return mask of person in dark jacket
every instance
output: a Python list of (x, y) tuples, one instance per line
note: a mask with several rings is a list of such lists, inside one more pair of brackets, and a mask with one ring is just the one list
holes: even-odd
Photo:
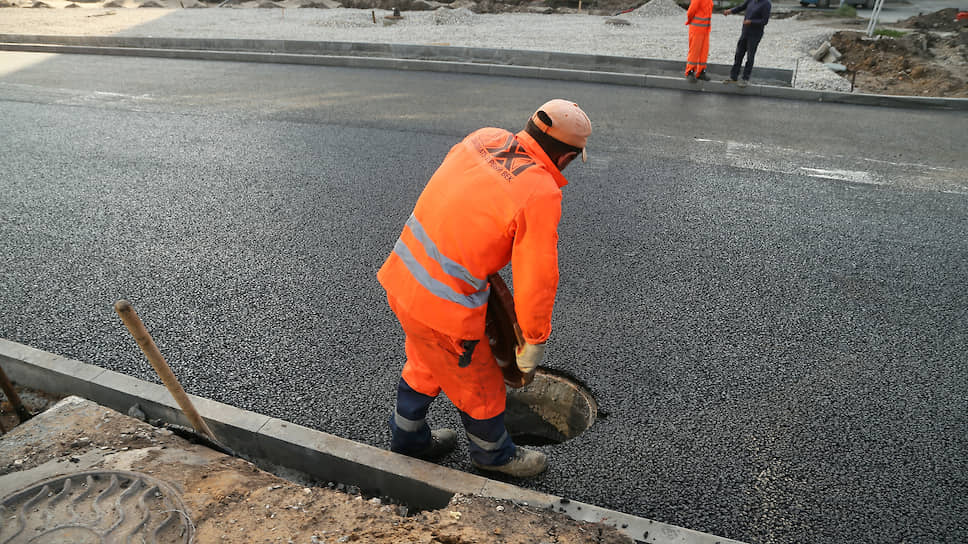
[(746, 57), (746, 63), (738, 86), (745, 87), (748, 83), (754, 64), (755, 54), (764, 32), (764, 28), (769, 20), (772, 6), (770, 0), (746, 0), (740, 5), (723, 12), (724, 16), (745, 11), (742, 33), (737, 45), (730, 77), (725, 83), (733, 83), (738, 80), (744, 56)]

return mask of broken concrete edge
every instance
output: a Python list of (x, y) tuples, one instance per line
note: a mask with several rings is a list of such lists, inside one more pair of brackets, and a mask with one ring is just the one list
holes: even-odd
[[(0, 50), (68, 54), (91, 54), (240, 62), (273, 63), (381, 69), (409, 70), (559, 80), (728, 94), (804, 101), (898, 108), (956, 110), (968, 111), (968, 98), (924, 97), (849, 93), (756, 84), (743, 88), (733, 85), (725, 85), (720, 81), (690, 82), (681, 77), (622, 72), (602, 69), (577, 69), (507, 64), (508, 59), (501, 63), (476, 62), (348, 55), (233, 51), (140, 47), (114, 47), (91, 45), (64, 45), (8, 41), (13, 35), (0, 35)], [(550, 53), (533, 52), (539, 59)], [(73, 37), (79, 42), (88, 37)], [(20, 38), (36, 38), (28, 35)]]
[[(506, 65), (647, 75), (652, 74), (677, 75), (683, 73), (682, 61), (636, 57), (458, 46), (383, 43), (230, 38), (185, 38), (106, 36), (71, 36), (0, 34), (0, 42), (24, 44), (122, 48), (265, 53), (325, 56), (391, 58), (396, 59)], [(753, 72), (758, 81), (790, 87), (794, 76), (794, 70), (763, 67), (756, 67)], [(707, 73), (724, 77), (730, 73), (731, 65), (709, 63)]]
[[(511, 501), (519, 505), (546, 509), (562, 513), (578, 521), (597, 522), (611, 525), (637, 542), (672, 544), (742, 544), (736, 541), (524, 488), (419, 460), (190, 394), (191, 401), (222, 443), (258, 465), (295, 471), (321, 482), (335, 481), (356, 486), (365, 492), (395, 498), (418, 508), (429, 509), (443, 508), (456, 493)], [(188, 426), (188, 422), (165, 387), (0, 338), (0, 366), (15, 383), (54, 394), (81, 397), (124, 414), (137, 403), (148, 419)]]

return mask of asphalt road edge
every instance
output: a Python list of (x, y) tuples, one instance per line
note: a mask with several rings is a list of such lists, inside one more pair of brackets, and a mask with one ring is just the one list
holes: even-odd
[[(426, 462), (193, 395), (189, 396), (196, 409), (226, 446), (258, 464), (297, 471), (322, 481), (337, 481), (425, 508), (442, 508), (455, 493), (474, 494), (560, 512), (578, 521), (600, 522), (611, 525), (637, 542), (661, 544), (743, 544), (737, 541), (523, 488), (507, 483)], [(14, 383), (55, 394), (79, 396), (123, 413), (137, 404), (149, 420), (160, 419), (167, 422), (189, 427), (189, 422), (164, 386), (139, 379), (0, 338), (0, 366)]]
[[(99, 36), (48, 36), (0, 34), (0, 50), (26, 52), (128, 56), (242, 62), (273, 63), (457, 73), (597, 83), (807, 101), (900, 108), (956, 110), (968, 110), (968, 99), (954, 98), (883, 95), (802, 89), (753, 83), (745, 88), (734, 85), (725, 85), (720, 81), (688, 81), (681, 77), (627, 72), (610, 57), (590, 57), (600, 59), (602, 64), (578, 69), (547, 67), (541, 65), (555, 54), (545, 52), (507, 51), (502, 59), (500, 50), (486, 50), (494, 62), (475, 62), (456, 60), (454, 48), (421, 47), (424, 57), (440, 54), (449, 60), (439, 60), (366, 55), (393, 55), (401, 46), (389, 46), (381, 52), (360, 53), (348, 47), (344, 52), (348, 54), (277, 52), (288, 51), (285, 40), (245, 40), (245, 48), (266, 50), (222, 50), (197, 48), (217, 45), (228, 40), (216, 40), (137, 37), (115, 38)], [(122, 42), (123, 46), (103, 45)], [(446, 53), (434, 53), (446, 49)]]

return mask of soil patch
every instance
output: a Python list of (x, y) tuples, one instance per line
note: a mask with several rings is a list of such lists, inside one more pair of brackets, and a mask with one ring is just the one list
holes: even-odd
[[(42, 413), (59, 401), (61, 397), (18, 385), (14, 384), (14, 389), (24, 407), (29, 413), (34, 414)], [(0, 392), (0, 399), (4, 399), (0, 403), (0, 432), (8, 432), (21, 423), (13, 404)]]
[(920, 14), (896, 23), (898, 27), (917, 29), (938, 31), (957, 32), (968, 28), (968, 19), (957, 20), (959, 10), (955, 8), (948, 8), (927, 14)]
[(844, 77), (854, 82), (855, 88), (865, 93), (918, 96), (953, 97), (963, 98), (968, 97), (968, 27), (963, 27), (956, 32), (944, 33), (916, 30), (897, 37), (879, 36), (875, 39), (868, 39), (865, 33), (849, 31), (835, 32), (830, 41), (844, 56), (838, 61), (847, 67)]

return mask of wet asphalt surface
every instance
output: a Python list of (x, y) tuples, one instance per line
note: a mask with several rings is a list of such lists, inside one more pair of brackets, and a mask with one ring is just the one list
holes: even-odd
[[(480, 125), (517, 129), (536, 106), (553, 95), (575, 98), (596, 123), (589, 164), (569, 168), (560, 233), (561, 281), (546, 365), (575, 376), (594, 393), (605, 416), (577, 439), (541, 449), (550, 455), (550, 471), (523, 486), (710, 533), (751, 542), (968, 542), (968, 236), (968, 160), (953, 142), (965, 140), (966, 114), (825, 105), (507, 78), (142, 59), (59, 57), (0, 77), (0, 165), (0, 337), (145, 379), (158, 381), (110, 306), (118, 298), (130, 299), (188, 392), (380, 447), (389, 444), (385, 428), (403, 356), (402, 337), (375, 277), (424, 183), (452, 144)], [(455, 411), (441, 398), (430, 417), (436, 425), (459, 425)], [(862, 183), (806, 174), (818, 169), (868, 173)], [(465, 443), (442, 463), (470, 472)]]

